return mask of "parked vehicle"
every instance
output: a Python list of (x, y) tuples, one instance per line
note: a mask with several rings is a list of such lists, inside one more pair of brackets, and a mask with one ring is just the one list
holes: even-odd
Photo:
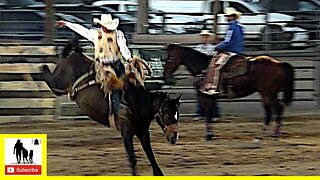
[(8, 9), (14, 7), (19, 7), (17, 6), (24, 7), (31, 5), (43, 4), (43, 2), (38, 2), (34, 0), (0, 0), (0, 3), (3, 4), (4, 8)]
[[(218, 33), (219, 37), (223, 37), (228, 27), (228, 23), (224, 17), (223, 10), (228, 7), (232, 7), (243, 14), (239, 20), (243, 24), (245, 33), (247, 39), (253, 39), (271, 41), (289, 41), (288, 45), (284, 43), (278, 43), (269, 46), (275, 48), (287, 48), (288, 46), (295, 47), (307, 46), (307, 42), (309, 39), (309, 35), (307, 30), (293, 25), (294, 17), (292, 16), (280, 13), (266, 13), (264, 8), (259, 4), (255, 3), (250, 0), (219, 0), (221, 9), (218, 13), (218, 22), (219, 24), (218, 29)], [(214, 0), (211, 0), (204, 6), (208, 8), (204, 12), (212, 12), (212, 8), (215, 2)], [(212, 15), (207, 15), (207, 29), (212, 28), (213, 20)]]
[(138, 4), (134, 2), (130, 1), (118, 0), (114, 1), (106, 0), (102, 0), (100, 1), (96, 1), (91, 4), (94, 6), (101, 6), (110, 8), (114, 9), (114, 10), (119, 12), (126, 13), (130, 14), (134, 16), (138, 9)]
[[(113, 18), (119, 18), (120, 20), (119, 29), (120, 29), (124, 32), (127, 37), (128, 40), (130, 40), (134, 31), (136, 22), (137, 22), (136, 18), (127, 14), (122, 14), (110, 8), (94, 6), (82, 4), (61, 4), (57, 3), (59, 4), (54, 4), (55, 11), (58, 13), (62, 13), (67, 14), (78, 17), (80, 19), (84, 22), (88, 24), (92, 24), (92, 19), (95, 17), (100, 18), (100, 17), (102, 13), (107, 14), (112, 14)], [(19, 6), (13, 7), (11, 8), (18, 9), (26, 9), (31, 10), (44, 11), (46, 6), (46, 5), (42, 3), (37, 3), (37, 4), (25, 6)], [(84, 23), (79, 23), (82, 24)]]
[[(0, 10), (0, 39), (12, 39), (35, 40), (40, 40), (44, 38), (44, 23), (47, 15), (43, 12), (39, 12), (31, 10), (24, 10), (21, 9), (17, 10)], [(58, 20), (63, 20), (81, 24), (89, 28), (92, 27), (88, 23), (77, 17), (68, 14), (60, 13), (55, 13), (55, 18), (58, 22)], [(61, 38), (65, 39), (70, 37), (73, 33), (71, 30), (59, 28), (55, 34), (55, 39), (61, 39)]]
[(310, 32), (310, 39), (314, 40), (315, 39), (316, 40), (320, 38), (320, 0), (255, 0), (254, 2), (260, 3), (268, 12), (279, 12), (287, 14), (294, 16), (294, 22), (292, 22), (292, 25), (300, 27), (306, 29)]
[[(202, 27), (198, 25), (202, 23), (198, 21), (202, 18), (181, 14), (169, 14), (163, 11), (153, 8), (149, 7), (149, 34), (181, 34), (188, 33), (194, 29), (199, 29)], [(91, 4), (94, 6), (99, 6), (108, 7), (122, 13), (127, 13), (136, 16), (138, 9), (138, 4), (135, 2), (124, 0), (114, 0), (116, 1), (110, 0), (99, 0), (101, 1), (96, 1)]]
[(5, 9), (7, 4), (6, 0), (0, 0), (0, 9)]

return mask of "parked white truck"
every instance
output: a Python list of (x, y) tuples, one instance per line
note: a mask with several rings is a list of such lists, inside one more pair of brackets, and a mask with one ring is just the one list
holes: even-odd
[[(223, 38), (227, 30), (228, 26), (223, 10), (228, 7), (232, 7), (243, 14), (239, 20), (243, 25), (246, 39), (264, 40), (277, 41), (287, 41), (289, 42), (277, 46), (306, 46), (309, 38), (308, 31), (302, 28), (293, 25), (294, 17), (292, 16), (280, 13), (266, 13), (263, 7), (258, 3), (256, 3), (251, 0), (219, 0), (219, 5), (220, 9), (218, 12), (218, 28), (217, 35), (221, 38)], [(205, 13), (201, 16), (196, 18), (197, 21), (202, 21), (202, 26), (198, 26), (196, 28), (213, 30), (214, 19), (213, 10), (215, 0), (191, 1), (180, 1), (176, 0), (172, 1), (155, 0), (151, 0), (151, 7), (153, 7), (168, 12), (178, 12), (185, 13), (189, 12), (196, 13)]]

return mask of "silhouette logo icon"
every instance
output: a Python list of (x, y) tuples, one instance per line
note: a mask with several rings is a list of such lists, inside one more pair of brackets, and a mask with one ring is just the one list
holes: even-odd
[(42, 175), (42, 171), (43, 157), (43, 148), (42, 144), (43, 140), (42, 138), (24, 138), (23, 136), (20, 138), (4, 138), (4, 163), (5, 175)]

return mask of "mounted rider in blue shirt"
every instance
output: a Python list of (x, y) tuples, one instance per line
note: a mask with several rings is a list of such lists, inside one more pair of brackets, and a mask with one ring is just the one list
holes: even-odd
[(219, 92), (217, 91), (219, 83), (220, 69), (227, 63), (231, 56), (238, 54), (243, 54), (244, 50), (244, 39), (243, 28), (241, 24), (237, 20), (241, 15), (241, 13), (237, 11), (233, 8), (225, 8), (225, 15), (230, 25), (227, 31), (224, 41), (218, 44), (216, 49), (220, 54), (216, 58), (212, 59), (208, 67), (205, 81), (205, 85), (199, 90), (205, 94), (212, 95), (219, 94)]
[(217, 45), (216, 50), (220, 51), (221, 52), (232, 52), (238, 54), (243, 54), (244, 52), (244, 47), (243, 30), (242, 26), (238, 21), (234, 20), (233, 19), (230, 23), (230, 25), (225, 38), (223, 42)]

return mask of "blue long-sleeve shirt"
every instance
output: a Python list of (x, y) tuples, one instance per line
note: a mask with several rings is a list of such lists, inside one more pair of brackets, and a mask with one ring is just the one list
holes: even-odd
[(231, 21), (230, 24), (229, 28), (226, 35), (225, 40), (217, 45), (216, 49), (219, 51), (224, 51), (233, 52), (239, 54), (243, 54), (244, 52), (244, 41), (243, 28), (241, 24), (239, 22), (235, 21)]

